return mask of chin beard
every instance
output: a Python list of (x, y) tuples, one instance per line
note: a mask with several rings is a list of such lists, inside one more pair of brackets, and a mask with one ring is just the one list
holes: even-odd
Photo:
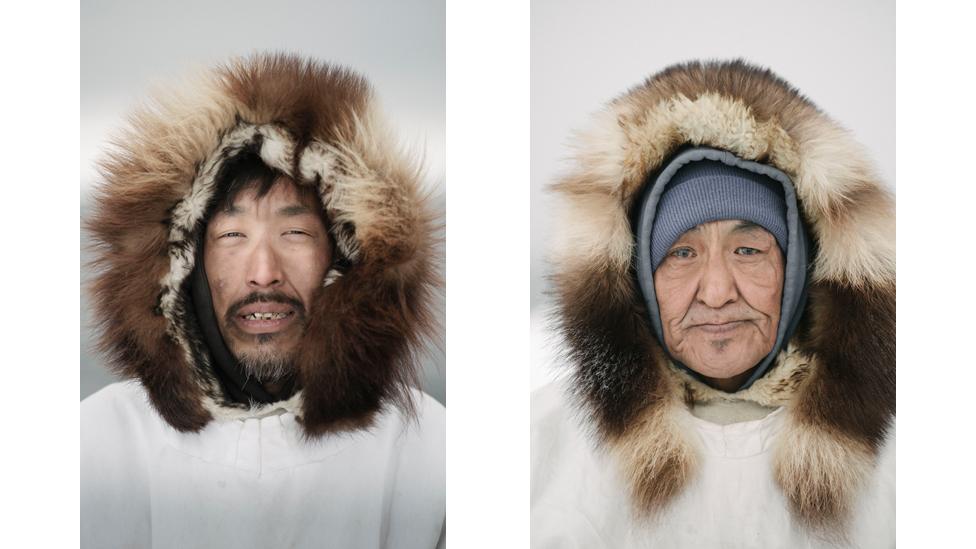
[(279, 381), (294, 372), (293, 353), (287, 353), (262, 346), (257, 349), (240, 355), (238, 359), (246, 375), (262, 383)]

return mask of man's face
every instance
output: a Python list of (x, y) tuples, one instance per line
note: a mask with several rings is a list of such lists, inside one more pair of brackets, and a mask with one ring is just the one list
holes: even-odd
[(258, 198), (256, 189), (243, 190), (231, 205), (216, 212), (208, 225), (204, 247), (204, 263), (220, 331), (229, 349), (251, 375), (262, 381), (273, 381), (289, 371), (306, 323), (306, 311), (316, 291), (320, 288), (331, 261), (331, 246), (327, 230), (318, 212), (321, 207), (315, 196), (301, 195), (290, 179), (281, 177), (264, 197)]
[(775, 342), (780, 315), (784, 273), (783, 257), (774, 237), (758, 225), (736, 220), (726, 220), (706, 223), (684, 233), (672, 246), (653, 276), (667, 348), (675, 358), (693, 370), (715, 381), (715, 385), (727, 391), (735, 390), (745, 381), (746, 373), (770, 352)]

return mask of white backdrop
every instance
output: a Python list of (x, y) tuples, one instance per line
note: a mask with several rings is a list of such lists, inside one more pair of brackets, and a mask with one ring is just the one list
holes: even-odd
[(768, 67), (795, 86), (854, 134), (869, 150), (883, 179), (894, 189), (895, 132), (895, 3), (881, 0), (860, 1), (786, 2), (779, 0), (699, 0), (691, 3), (675, 0), (594, 2), (582, 0), (533, 0), (531, 16), (531, 290), (532, 338), (531, 385), (533, 390), (553, 378), (555, 360), (543, 321), (546, 308), (545, 253), (548, 236), (558, 229), (550, 224), (550, 198), (543, 189), (569, 167), (567, 140), (572, 130), (586, 126), (590, 113), (668, 65), (694, 59), (730, 59), (738, 57)]
[[(267, 50), (289, 51), (348, 66), (364, 74), (371, 81), (385, 110), (406, 146), (425, 155), (428, 183), (438, 191), (438, 207), (443, 211), (445, 155), (445, 7), (441, 0), (347, 2), (295, 1), (276, 3), (251, 0), (142, 2), (84, 0), (81, 11), (81, 214), (86, 214), (89, 191), (96, 178), (95, 162), (111, 132), (123, 125), (125, 114), (148, 94), (152, 88), (238, 55)], [(113, 380), (93, 353), (87, 300), (81, 296), (81, 399)], [(443, 403), (445, 399), (444, 352), (433, 349), (433, 358), (424, 365), (423, 389)], [(444, 308), (439, 304), (439, 318), (444, 321)]]
[[(529, 217), (525, 196), (529, 181), (529, 8), (522, 0), (502, 0), (486, 11), (481, 4), (451, 0), (447, 20), (449, 107), (449, 289), (452, 405), (448, 415), (448, 504), (452, 541), (460, 547), (528, 547), (528, 395), (524, 390), (529, 342), (524, 299), (528, 295)], [(899, 194), (898, 329), (907, 336), (898, 341), (898, 478), (899, 544), (908, 547), (954, 547), (971, 536), (971, 495), (976, 489), (972, 436), (972, 405), (965, 395), (976, 382), (966, 341), (971, 340), (976, 294), (964, 290), (972, 286), (971, 219), (976, 189), (952, 161), (934, 162), (930, 159), (968, 159), (976, 117), (976, 75), (969, 68), (976, 41), (971, 25), (976, 16), (972, 3), (939, 0), (901, 3), (897, 17), (898, 161)], [(78, 194), (74, 193), (79, 163), (79, 5), (53, 9), (47, 3), (13, 2), (0, 19), (0, 51), (9, 84), (0, 88), (7, 130), (0, 137), (7, 156), (5, 198), (8, 206), (0, 220), (6, 269), (0, 271), (12, 315), (4, 316), (6, 385), (20, 390), (8, 391), (0, 426), (8, 445), (0, 460), (4, 488), (3, 503), (13, 519), (4, 524), (4, 541), (11, 546), (73, 547), (79, 533), (78, 379), (74, 374), (78, 320), (58, 312), (78, 297)], [(837, 33), (831, 24), (817, 34), (792, 24), (789, 33), (809, 47), (869, 30), (844, 23), (847, 13), (820, 2), (815, 8), (843, 28)], [(881, 5), (875, 18), (860, 17), (856, 22), (880, 25), (881, 45), (888, 48), (892, 7)], [(623, 17), (618, 26), (635, 40), (647, 40), (656, 20), (634, 21)], [(606, 23), (603, 34), (587, 41), (617, 40)], [(843, 56), (824, 57), (823, 64), (847, 64)], [(483, 163), (486, 150), (505, 161)], [(846, 120), (863, 140), (867, 130)], [(837, 109), (820, 96), (813, 97), (827, 109)], [(787, 54), (803, 55), (790, 40)], [(533, 25), (546, 6), (537, 3)], [(484, 528), (488, 516), (500, 528)], [(938, 449), (938, 466), (933, 468), (933, 447)], [(493, 231), (478, 240), (487, 225)], [(874, 100), (887, 104), (889, 94)]]

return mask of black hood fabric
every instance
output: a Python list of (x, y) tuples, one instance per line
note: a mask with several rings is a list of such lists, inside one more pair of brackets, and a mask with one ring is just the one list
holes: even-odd
[[(231, 60), (178, 87), (163, 90), (135, 111), (102, 161), (92, 212), (86, 222), (94, 248), (91, 292), (101, 351), (118, 376), (141, 381), (156, 412), (177, 431), (198, 432), (212, 421), (242, 419), (279, 410), (294, 413), (309, 438), (367, 428), (388, 409), (413, 414), (420, 361), (429, 343), (441, 337), (432, 306), (440, 291), (439, 244), (440, 217), (423, 177), (420, 159), (403, 153), (367, 81), (352, 70), (293, 55), (269, 53)], [(196, 271), (199, 234), (219, 193), (224, 171), (243, 154), (260, 156), (262, 163), (317, 193), (335, 246), (333, 264), (322, 280), (322, 289), (306, 303), (306, 324), (294, 358), (295, 391), (288, 399), (271, 403), (247, 380), (222, 343), (204, 283), (191, 284), (191, 279), (206, 280), (203, 271)]]
[(264, 388), (261, 383), (246, 374), (240, 363), (228, 348), (220, 332), (213, 305), (211, 293), (203, 261), (203, 246), (200, 244), (191, 279), (191, 290), (193, 310), (201, 335), (208, 349), (213, 370), (225, 391), (237, 402), (245, 404), (257, 403), (267, 404), (286, 399), (294, 392), (294, 379), (290, 376), (286, 381), (285, 386), (278, 396), (273, 395)]
[(637, 265), (638, 278), (653, 330), (661, 346), (673, 363), (700, 381), (706, 382), (705, 377), (683, 364), (672, 356), (664, 341), (663, 329), (653, 281), (652, 242), (652, 230), (659, 202), (673, 176), (684, 166), (692, 162), (707, 160), (720, 161), (728, 165), (769, 177), (783, 186), (783, 194), (787, 209), (788, 244), (784, 254), (786, 259), (781, 311), (776, 340), (772, 349), (754, 369), (751, 375), (737, 391), (748, 389), (770, 369), (779, 353), (790, 340), (798, 325), (805, 309), (809, 276), (810, 249), (808, 237), (799, 214), (794, 186), (788, 175), (773, 167), (755, 162), (745, 161), (726, 151), (705, 147), (699, 147), (686, 150), (677, 155), (646, 187), (642, 197), (635, 235), (637, 240)]

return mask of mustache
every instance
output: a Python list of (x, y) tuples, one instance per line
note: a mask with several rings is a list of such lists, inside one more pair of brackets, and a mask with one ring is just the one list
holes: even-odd
[(239, 313), (242, 308), (255, 303), (267, 303), (274, 302), (283, 303), (291, 306), (294, 310), (299, 319), (304, 319), (306, 315), (305, 305), (299, 300), (280, 292), (276, 292), (263, 293), (253, 292), (230, 306), (225, 316), (228, 322), (232, 321)]

